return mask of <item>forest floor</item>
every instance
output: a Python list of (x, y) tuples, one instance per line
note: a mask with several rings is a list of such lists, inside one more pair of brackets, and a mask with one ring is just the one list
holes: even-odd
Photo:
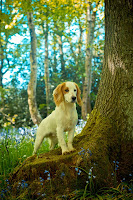
[[(0, 195), (0, 199), (8, 199), (13, 200), (14, 198), (12, 194), (12, 187), (9, 181), (10, 174), (14, 172), (15, 167), (22, 165), (23, 161), (27, 158), (32, 155), (35, 137), (35, 134), (37, 127), (29, 128), (21, 128), (17, 129), (15, 128), (7, 127), (1, 130), (0, 141)], [(114, 187), (97, 190), (94, 188), (93, 181), (96, 177), (92, 175), (90, 168), (88, 175), (88, 181), (84, 182), (85, 187), (81, 189), (79, 188), (75, 190), (69, 195), (64, 194), (60, 196), (54, 197), (53, 199), (80, 199), (97, 199), (101, 200), (110, 199), (122, 199), (129, 200), (133, 199), (133, 178), (130, 183), (126, 183), (124, 176), (120, 184), (114, 184)], [(38, 152), (38, 155), (49, 151), (49, 144), (47, 139), (45, 139), (41, 147)], [(24, 180), (22, 180), (17, 187), (24, 192), (28, 189), (28, 183)], [(85, 125), (84, 121), (80, 120), (79, 124), (77, 125), (75, 135), (79, 134)], [(43, 194), (38, 192), (38, 197), (35, 199), (50, 199), (46, 195), (44, 190)], [(79, 168), (75, 168), (75, 173), (77, 173), (78, 178), (84, 170)], [(116, 161), (114, 161), (115, 169), (119, 168), (119, 163)], [(47, 180), (50, 181), (50, 174), (45, 169), (47, 176)], [(21, 195), (21, 199), (32, 199), (27, 195), (23, 197)], [(39, 178), (40, 185), (43, 185), (43, 178)], [(65, 173), (60, 176), (65, 177)], [(82, 148), (80, 152), (84, 152)], [(116, 176), (112, 172), (112, 176)], [(128, 175), (132, 178), (132, 174)], [(19, 197), (15, 198), (16, 199), (20, 199)], [(66, 139), (67, 141), (67, 136)]]

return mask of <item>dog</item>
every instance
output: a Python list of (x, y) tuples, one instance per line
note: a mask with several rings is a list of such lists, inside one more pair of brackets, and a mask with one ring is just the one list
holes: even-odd
[[(76, 103), (77, 103), (81, 106), (82, 103), (80, 95), (81, 95), (81, 92), (77, 84), (73, 82), (65, 82), (63, 83), (58, 85), (53, 92), (54, 101), (56, 105), (55, 109), (49, 116), (42, 120), (37, 130), (36, 138), (34, 148), (33, 155), (36, 154), (44, 138), (49, 138), (50, 140), (50, 150), (54, 149), (55, 146), (58, 142), (62, 150), (62, 155), (70, 152), (75, 151), (72, 144), (74, 136), (75, 129), (76, 123), (77, 125), (78, 117), (76, 107)], [(65, 132), (68, 131), (68, 143), (66, 144), (64, 137), (64, 132)]]

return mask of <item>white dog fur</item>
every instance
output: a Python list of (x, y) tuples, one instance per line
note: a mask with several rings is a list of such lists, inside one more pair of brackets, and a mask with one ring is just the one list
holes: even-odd
[[(73, 145), (72, 144), (74, 136), (75, 127), (77, 123), (78, 117), (76, 109), (76, 101), (81, 107), (81, 100), (80, 96), (81, 92), (77, 84), (73, 82), (64, 82), (56, 87), (56, 88), (53, 92), (54, 99), (56, 106), (55, 110), (46, 118), (41, 122), (38, 128), (34, 147), (33, 155), (36, 154), (44, 138), (44, 137), (48, 137), (50, 140), (51, 145), (50, 146), (51, 151), (55, 146), (58, 142), (61, 147), (62, 151), (62, 154), (66, 154), (66, 153), (74, 151)], [(64, 137), (64, 132), (65, 132), (68, 131), (68, 143), (66, 144)]]

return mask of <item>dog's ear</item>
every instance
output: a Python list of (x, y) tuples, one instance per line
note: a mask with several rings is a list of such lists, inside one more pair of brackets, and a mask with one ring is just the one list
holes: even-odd
[(81, 91), (76, 83), (75, 83), (77, 90), (77, 102), (80, 107), (82, 105), (82, 101), (80, 95), (81, 95)]
[(65, 83), (61, 83), (63, 84), (60, 84), (56, 87), (54, 91), (53, 90), (54, 101), (56, 105), (57, 106), (61, 105), (59, 104), (64, 100), (63, 89), (64, 85), (65, 87)]

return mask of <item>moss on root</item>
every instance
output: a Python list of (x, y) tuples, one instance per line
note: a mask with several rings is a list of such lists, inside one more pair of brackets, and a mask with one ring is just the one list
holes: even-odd
[[(28, 197), (32, 199), (37, 199), (39, 195), (42, 196), (42, 199), (55, 199), (57, 196), (65, 194), (65, 195), (69, 194), (75, 190), (80, 189), (85, 187), (89, 172), (90, 168), (94, 167), (92, 172), (95, 177), (94, 183), (98, 187), (109, 186), (113, 184), (113, 179), (111, 175), (114, 170), (113, 160), (119, 160), (121, 169), (122, 172), (125, 166), (123, 156), (123, 154), (120, 162), (120, 158), (121, 150), (124, 154), (124, 150), (122, 150), (119, 135), (115, 129), (113, 129), (112, 124), (109, 119), (104, 118), (94, 110), (88, 121), (86, 125), (80, 134), (74, 138), (74, 146), (76, 150), (75, 152), (65, 155), (61, 155), (61, 148), (56, 149), (44, 154), (41, 154), (37, 159), (37, 156), (32, 156), (28, 158), (23, 162), (21, 166), (16, 168), (10, 178), (10, 181), (12, 185), (12, 189), (13, 195), (18, 197), (18, 199), (23, 199), (22, 196)], [(131, 163), (131, 156), (126, 156), (128, 157), (126, 173), (130, 173)], [(20, 185), (23, 179), (29, 186), (22, 189)], [(77, 168), (81, 169), (82, 173), (78, 175)], [(119, 170), (117, 175), (121, 176), (121, 172)], [(132, 152), (131, 145), (128, 150)], [(124, 148), (126, 148), (126, 144)], [(38, 198), (41, 199), (41, 197)]]

